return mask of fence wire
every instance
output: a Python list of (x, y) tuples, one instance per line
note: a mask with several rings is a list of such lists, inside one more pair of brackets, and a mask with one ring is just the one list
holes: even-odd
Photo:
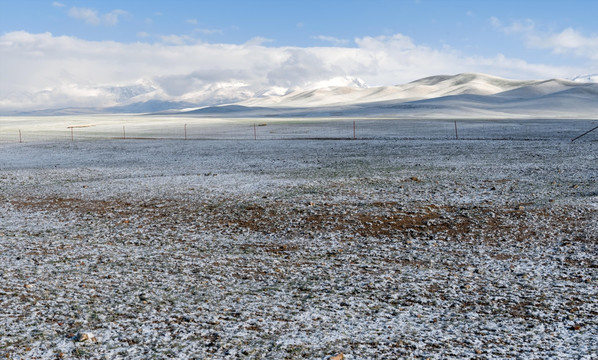
[[(569, 140), (598, 125), (597, 120), (438, 120), (416, 119), (230, 119), (207, 120), (194, 118), (190, 119), (161, 119), (131, 118), (105, 117), (98, 119), (80, 119), (75, 117), (59, 118), (0, 118), (0, 143), (118, 139), (130, 140), (139, 139), (220, 140), (285, 140), (300, 139), (329, 140), (358, 139), (365, 140), (388, 139), (415, 139), (444, 140), (448, 139), (469, 140), (543, 140), (558, 139)], [(585, 137), (583, 141), (595, 141), (598, 137), (598, 131)]]

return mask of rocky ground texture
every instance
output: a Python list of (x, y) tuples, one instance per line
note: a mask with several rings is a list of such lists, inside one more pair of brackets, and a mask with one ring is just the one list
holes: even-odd
[(296, 358), (325, 359), (342, 354), (345, 359), (392, 358), (552, 358), (595, 359), (598, 355), (598, 158), (597, 142), (499, 140), (185, 141), (108, 140), (104, 141), (3, 144), (0, 160), (0, 357), (9, 359)]

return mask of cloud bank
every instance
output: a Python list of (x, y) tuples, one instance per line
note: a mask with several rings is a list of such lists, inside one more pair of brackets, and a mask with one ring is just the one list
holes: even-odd
[(588, 36), (584, 35), (579, 31), (570, 27), (558, 32), (548, 31), (544, 31), (538, 28), (533, 20), (529, 19), (521, 21), (515, 21), (508, 25), (504, 25), (498, 18), (492, 17), (490, 20), (493, 26), (508, 35), (518, 35), (522, 37), (528, 48), (551, 50), (553, 54), (564, 55), (569, 55), (594, 60), (598, 60), (598, 35)]
[[(353, 47), (336, 45), (321, 47), (269, 47), (267, 39), (254, 39), (240, 45), (204, 43), (190, 37), (164, 36), (160, 42), (152, 43), (143, 42), (125, 43), (110, 41), (90, 41), (68, 36), (55, 36), (50, 33), (35, 34), (20, 31), (3, 34), (0, 38), (0, 110), (26, 110), (62, 107), (118, 105), (128, 101), (162, 100), (187, 101), (207, 105), (243, 99), (255, 95), (281, 94), (290, 90), (307, 89), (328, 84), (352, 84), (364, 82), (371, 86), (400, 84), (431, 75), (465, 72), (482, 72), (510, 78), (526, 79), (562, 77), (583, 72), (579, 69), (528, 63), (520, 59), (508, 58), (500, 54), (493, 57), (468, 56), (448, 47), (436, 49), (415, 43), (411, 38), (401, 34), (386, 36), (355, 38)], [(120, 14), (104, 15), (73, 8), (71, 15), (91, 24), (109, 24), (117, 21)], [(557, 37), (546, 43), (537, 42), (537, 46), (556, 46), (565, 40)], [(336, 39), (323, 37), (334, 44)], [(580, 39), (585, 42), (593, 39)]]

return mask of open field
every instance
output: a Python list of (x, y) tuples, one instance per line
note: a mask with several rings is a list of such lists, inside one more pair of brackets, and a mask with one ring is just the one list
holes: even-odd
[[(286, 358), (324, 359), (342, 353), (346, 359), (389, 358), (552, 358), (595, 359), (598, 352), (598, 130), (573, 143), (569, 140), (594, 126), (596, 121), (518, 120), (458, 121), (460, 140), (455, 140), (453, 120), (357, 120), (357, 139), (353, 141), (353, 120), (297, 120), (293, 123), (275, 119), (215, 120), (208, 126), (195, 119), (171, 119), (173, 133), (160, 132), (164, 122), (138, 123), (127, 117), (126, 128), (138, 126), (141, 139), (118, 139), (122, 120), (108, 118), (49, 118), (3, 121), (0, 136), (0, 357), (11, 359)], [(93, 123), (99, 136), (83, 135), (92, 128), (77, 128), (73, 142), (66, 127)], [(36, 129), (36, 137), (17, 142), (13, 130)], [(188, 124), (190, 141), (181, 140), (183, 124)], [(100, 129), (108, 121), (115, 134)], [(253, 122), (261, 125), (254, 141)], [(45, 130), (29, 121), (45, 121)], [(90, 332), (96, 341), (83, 339)]]
[[(458, 138), (464, 140), (569, 140), (598, 125), (597, 119), (566, 120), (542, 119), (462, 119), (436, 120), (380, 118), (322, 118), (314, 117), (292, 118), (217, 118), (135, 115), (72, 115), (74, 116), (14, 117), (0, 117), (0, 143), (59, 141), (102, 140), (113, 139), (156, 139), (189, 140), (255, 140), (332, 139), (359, 139), (382, 140), (386, 139), (405, 140), (425, 139), (430, 140), (445, 140)], [(583, 140), (596, 141), (595, 134)], [(455, 122), (457, 126), (457, 134), (455, 134)]]

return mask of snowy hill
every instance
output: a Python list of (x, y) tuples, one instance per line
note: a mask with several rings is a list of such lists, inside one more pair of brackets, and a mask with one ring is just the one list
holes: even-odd
[(306, 91), (296, 91), (285, 95), (250, 99), (231, 106), (202, 108), (185, 114), (209, 116), (334, 116), (385, 117), (443, 117), (522, 118), (598, 118), (598, 83), (569, 81), (560, 79), (523, 81), (509, 80), (487, 75), (466, 73), (452, 76), (434, 76), (425, 78), (403, 85), (367, 88), (360, 88), (343, 86), (337, 87), (329, 87)]
[(244, 106), (299, 107), (304, 108), (327, 106), (333, 106), (368, 103), (386, 101), (415, 101), (453, 95), (471, 94), (480, 95), (491, 95), (510, 90), (533, 83), (529, 81), (520, 81), (508, 80), (481, 74), (460, 74), (453, 76), (435, 76), (425, 78), (403, 85), (367, 88), (343, 87), (329, 87), (306, 91), (296, 91), (283, 96), (263, 98), (254, 98), (238, 103)]
[(510, 80), (484, 74), (464, 73), (465, 74), (431, 76), (408, 83), (394, 86), (368, 87), (358, 79), (350, 77), (340, 77), (314, 83), (302, 90), (294, 90), (281, 87), (274, 87), (257, 89), (243, 83), (199, 83), (192, 90), (187, 89), (179, 96), (172, 96), (176, 88), (166, 89), (158, 83), (143, 80), (131, 86), (105, 87), (100, 90), (110, 93), (114, 100), (110, 105), (102, 107), (64, 107), (57, 109), (23, 112), (18, 114), (45, 115), (96, 113), (158, 113), (165, 114), (222, 117), (242, 117), (275, 116), (284, 117), (305, 116), (414, 117), (435, 118), (439, 117), (524, 118), (540, 117), (553, 118), (598, 118), (598, 83), (589, 80), (596, 79), (598, 75), (588, 75), (568, 80), (561, 79), (539, 80)]

